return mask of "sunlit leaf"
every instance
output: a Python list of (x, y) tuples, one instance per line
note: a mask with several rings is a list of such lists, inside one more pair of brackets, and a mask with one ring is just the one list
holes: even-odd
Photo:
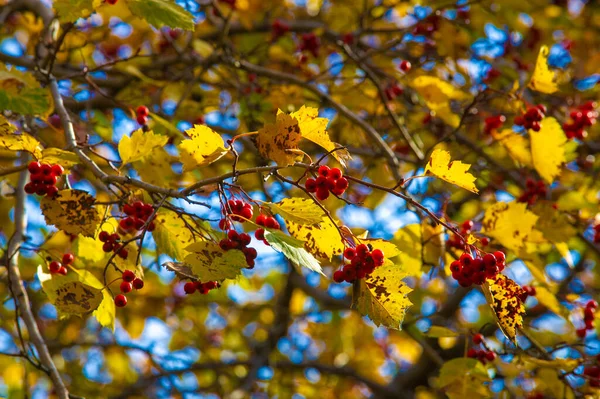
[(156, 213), (155, 222), (156, 227), (152, 234), (156, 242), (158, 250), (162, 253), (169, 255), (173, 259), (181, 261), (190, 253), (184, 249), (197, 240), (204, 239), (198, 235), (194, 236), (190, 228), (194, 224), (189, 216), (183, 215), (178, 215), (177, 213), (167, 210), (161, 209)]
[(265, 231), (264, 236), (266, 241), (270, 244), (272, 248), (281, 253), (295, 265), (304, 267), (324, 275), (319, 263), (304, 247), (304, 242), (296, 239), (278, 231)]
[(42, 147), (38, 140), (26, 133), (13, 133), (9, 131), (5, 130), (0, 132), (0, 149), (3, 149), (11, 151), (27, 151), (37, 158), (42, 158)]
[(533, 164), (532, 156), (530, 147), (530, 143), (526, 139), (526, 138), (512, 131), (512, 129), (505, 129), (500, 132), (492, 131), (492, 137), (502, 145), (505, 147), (512, 159), (516, 161), (519, 164), (525, 166), (532, 166)]
[(445, 248), (444, 229), (441, 225), (435, 226), (431, 226), (426, 221), (421, 224), (412, 224), (405, 226), (397, 231), (391, 241), (395, 244), (400, 251), (398, 263), (407, 275), (419, 276), (423, 265), (435, 266), (439, 264), (440, 258), (443, 256)]
[(168, 26), (172, 28), (179, 28), (190, 31), (194, 31), (194, 22), (193, 17), (189, 12), (178, 5), (174, 1), (164, 0), (125, 0), (128, 7), (134, 15), (145, 20), (150, 24), (157, 28)]
[(40, 266), (38, 269), (38, 276), (44, 290), (48, 296), (51, 302), (58, 310), (64, 314), (81, 316), (96, 310), (102, 301), (103, 297), (100, 289), (91, 286), (80, 281), (58, 275), (52, 275), (44, 273)]
[(141, 128), (132, 133), (131, 137), (124, 135), (119, 142), (118, 147), (119, 154), (123, 164), (137, 161), (142, 159), (151, 153), (155, 148), (164, 146), (168, 140), (169, 137), (155, 134), (151, 131), (144, 132)]
[(62, 166), (66, 170), (70, 169), (81, 162), (77, 155), (71, 151), (67, 151), (57, 148), (47, 148), (42, 151), (40, 162), (50, 164), (58, 164)]
[(215, 132), (207, 126), (203, 125), (196, 125), (185, 132), (190, 136), (190, 140), (184, 140), (178, 145), (181, 155), (181, 159), (185, 170), (191, 170), (195, 168), (209, 164), (217, 160), (226, 154), (227, 150), (224, 146), (223, 140), (219, 134)]
[(492, 397), (488, 384), (491, 383), (491, 379), (482, 363), (475, 359), (467, 358), (455, 358), (444, 363), (441, 369), (437, 385), (450, 399), (481, 398), (488, 398)]
[(566, 161), (565, 154), (565, 146), (567, 139), (559, 122), (552, 117), (547, 117), (540, 122), (541, 128), (539, 132), (529, 130), (531, 141), (531, 146), (533, 165), (542, 178), (548, 183), (552, 183), (556, 177), (560, 174), (560, 167)]
[(295, 197), (291, 198), (286, 198), (277, 203), (266, 202), (261, 205), (269, 208), (272, 212), (280, 215), (284, 220), (303, 225), (312, 225), (320, 223), (324, 215), (324, 211), (312, 200), (307, 198), (300, 198)]
[(70, 234), (76, 235), (81, 234), (87, 237), (93, 237), (100, 219), (98, 212), (94, 206), (95, 198), (86, 192), (81, 190), (72, 189), (60, 190), (54, 198), (43, 197), (40, 203), (41, 209), (48, 224), (54, 225), (58, 228)]
[(491, 206), (486, 211), (482, 223), (482, 233), (494, 238), (504, 246), (509, 249), (516, 251), (523, 246), (525, 240), (532, 230), (538, 219), (536, 215), (527, 209), (527, 204), (513, 201), (509, 203), (499, 202)]
[(439, 117), (451, 127), (457, 127), (460, 121), (460, 117), (451, 111), (450, 104), (450, 100), (466, 100), (471, 98), (470, 94), (465, 93), (449, 83), (439, 78), (431, 76), (417, 76), (410, 84), (423, 98), (427, 106)]
[(48, 88), (42, 88), (39, 83), (32, 74), (26, 72), (22, 72), (13, 68), (9, 71), (4, 64), (0, 64), (0, 109), (9, 110), (22, 115), (39, 115), (44, 117), (50, 114), (53, 108), (53, 102), (51, 94)]
[(324, 216), (318, 225), (305, 225), (299, 224), (286, 220), (285, 222), (288, 230), (291, 236), (301, 241), (305, 242), (305, 247), (308, 252), (319, 258), (324, 258), (331, 259), (335, 255), (340, 255), (344, 249), (344, 245), (338, 229), (328, 217)]
[(529, 83), (528, 87), (539, 92), (550, 94), (556, 92), (558, 89), (556, 72), (550, 70), (548, 65), (549, 49), (548, 47), (544, 45), (540, 49), (533, 74)]
[(95, 10), (98, 7), (102, 4), (102, 0), (55, 0), (52, 4), (56, 12), (58, 17), (61, 22), (74, 22), (81, 18), (88, 18)]
[(184, 262), (190, 266), (194, 274), (203, 282), (227, 279), (233, 279), (240, 275), (242, 269), (247, 267), (246, 258), (242, 251), (233, 249), (228, 251), (223, 251), (218, 244), (208, 241), (197, 242), (185, 248), (185, 250), (191, 253), (185, 257)]
[(523, 327), (523, 317), (525, 313), (525, 308), (520, 298), (524, 292), (520, 286), (512, 280), (502, 274), (498, 274), (495, 280), (489, 280), (482, 286), (490, 307), (491, 307), (500, 328), (506, 337), (512, 342), (516, 344), (516, 337), (517, 331)]
[(436, 149), (432, 154), (425, 168), (425, 174), (431, 174), (448, 182), (459, 186), (475, 193), (479, 193), (474, 183), (476, 179), (469, 171), (471, 164), (464, 164), (460, 161), (452, 161), (451, 158), (450, 153), (444, 150)]

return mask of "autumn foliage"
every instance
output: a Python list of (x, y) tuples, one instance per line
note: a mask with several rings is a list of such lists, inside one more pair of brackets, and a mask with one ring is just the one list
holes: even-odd
[(264, 398), (575, 398), (600, 396), (600, 350), (596, 317), (600, 252), (598, 107), (600, 4), (590, 1), (474, 1), (52, 0), (0, 0), (0, 294), (0, 396), (14, 398)]

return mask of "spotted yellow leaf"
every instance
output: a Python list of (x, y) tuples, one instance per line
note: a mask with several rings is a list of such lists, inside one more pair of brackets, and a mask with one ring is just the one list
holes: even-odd
[(559, 122), (552, 117), (547, 117), (540, 122), (541, 128), (539, 133), (529, 129), (533, 164), (540, 176), (548, 183), (552, 183), (556, 177), (560, 174), (561, 165), (566, 162), (565, 153), (565, 146), (567, 139)]
[(527, 237), (532, 231), (534, 226), (538, 220), (538, 216), (527, 209), (527, 204), (513, 201), (509, 203), (499, 202), (491, 206), (486, 211), (482, 223), (482, 233), (494, 238), (501, 244), (507, 248), (517, 252), (523, 245)]
[(430, 174), (463, 188), (478, 194), (478, 190), (474, 183), (476, 179), (469, 171), (471, 164), (465, 164), (460, 161), (452, 161), (451, 158), (450, 153), (444, 150), (436, 149), (432, 154), (430, 159), (427, 164), (425, 170), (425, 174)]
[(467, 100), (472, 97), (451, 84), (439, 78), (431, 76), (419, 76), (413, 80), (410, 84), (424, 100), (427, 106), (449, 125), (456, 128), (460, 122), (460, 117), (451, 111), (450, 104), (451, 100)]
[(533, 162), (531, 153), (530, 144), (525, 137), (514, 132), (510, 129), (505, 129), (500, 132), (492, 131), (492, 137), (504, 147), (508, 152), (511, 158), (519, 164), (525, 166), (532, 166)]
[(137, 129), (130, 137), (125, 135), (121, 139), (118, 145), (118, 149), (123, 165), (128, 163), (137, 161), (142, 159), (146, 156), (151, 153), (154, 148), (163, 146), (168, 142), (168, 137), (166, 136), (155, 134), (151, 131), (144, 132), (142, 129)]
[(16, 128), (5, 119), (4, 116), (0, 115), (0, 149), (12, 151), (26, 151), (32, 154), (36, 158), (38, 159), (42, 157), (42, 148), (39, 141), (27, 133), (16, 133)]
[(388, 260), (381, 266), (376, 268), (374, 272), (364, 279), (360, 279), (354, 284), (353, 301), (353, 308), (359, 311), (362, 315), (367, 316), (378, 326), (382, 325), (394, 329), (400, 330), (407, 308), (413, 304), (407, 296), (412, 290), (403, 280), (406, 276), (401, 267)]
[(40, 162), (44, 163), (53, 164), (58, 164), (62, 166), (66, 170), (70, 169), (74, 166), (80, 163), (78, 156), (74, 153), (70, 151), (66, 151), (58, 148), (47, 148), (42, 151), (42, 156)]
[(223, 140), (220, 135), (207, 126), (203, 125), (194, 125), (194, 127), (186, 131), (190, 138), (181, 142), (178, 147), (181, 155), (181, 160), (184, 166), (184, 170), (189, 170), (212, 163), (219, 159), (229, 151), (225, 148)]
[(300, 198), (295, 197), (291, 198), (286, 198), (277, 203), (273, 203), (267, 202), (262, 204), (272, 212), (280, 215), (284, 220), (293, 222), (304, 225), (312, 225), (320, 223), (324, 216), (324, 212), (313, 200), (306, 198)]
[(154, 241), (155, 239), (159, 251), (168, 255), (172, 258), (181, 261), (190, 253), (184, 249), (196, 241), (204, 240), (197, 234), (192, 233), (189, 226), (194, 226), (194, 223), (189, 216), (183, 215), (179, 215), (172, 211), (160, 209), (157, 213), (155, 223), (156, 227), (153, 233)]
[(529, 83), (528, 87), (536, 91), (548, 94), (554, 93), (558, 90), (557, 79), (557, 72), (550, 70), (548, 65), (549, 49), (547, 46), (542, 46), (540, 49), (533, 74)]
[(519, 285), (509, 278), (502, 274), (498, 274), (495, 280), (488, 280), (482, 285), (484, 293), (493, 312), (500, 328), (506, 337), (512, 342), (516, 344), (516, 337), (517, 331), (523, 327), (523, 316), (525, 313), (525, 308), (520, 298), (524, 291)]
[(86, 192), (81, 190), (72, 189), (60, 190), (54, 198), (43, 197), (40, 203), (41, 209), (48, 224), (54, 225), (58, 228), (70, 234), (76, 235), (81, 234), (87, 237), (93, 237), (100, 219), (100, 215), (94, 206), (95, 198)]
[(247, 267), (246, 258), (242, 251), (234, 249), (227, 251), (223, 251), (218, 244), (210, 241), (204, 241), (191, 244), (184, 249), (190, 253), (184, 258), (184, 262), (190, 266), (193, 273), (203, 282), (227, 279), (233, 279), (240, 275), (242, 269)]
[(74, 273), (66, 276), (52, 275), (43, 272), (41, 265), (37, 273), (44, 291), (47, 294), (50, 301), (57, 309), (60, 313), (80, 316), (96, 310), (102, 301), (103, 297), (100, 289), (81, 282), (78, 275)]
[(327, 216), (323, 216), (320, 223), (315, 225), (307, 225), (299, 224), (289, 220), (285, 220), (287, 228), (291, 236), (297, 239), (305, 242), (304, 246), (308, 252), (319, 258), (326, 258), (331, 260), (334, 255), (340, 255), (344, 249), (344, 245), (342, 239), (338, 230), (331, 220)]

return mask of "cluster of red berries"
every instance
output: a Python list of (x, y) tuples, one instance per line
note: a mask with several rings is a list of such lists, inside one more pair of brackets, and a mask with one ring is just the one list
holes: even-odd
[(499, 77), (501, 76), (501, 72), (498, 70), (494, 68), (492, 68), (488, 70), (483, 80), (483, 82), (488, 84), (491, 83)]
[(330, 192), (333, 194), (338, 196), (343, 194), (347, 189), (349, 184), (347, 179), (342, 174), (341, 170), (338, 168), (330, 168), (325, 165), (321, 165), (318, 170), (319, 175), (316, 179), (308, 178), (305, 185), (306, 190), (311, 193), (315, 193), (317, 198), (322, 201), (328, 198)]
[(600, 368), (596, 365), (589, 365), (584, 367), (583, 375), (589, 378), (589, 386), (595, 388), (600, 388)]
[(399, 65), (400, 70), (406, 73), (410, 71), (411, 67), (411, 63), (410, 62), (406, 60), (402, 60)]
[(594, 243), (600, 243), (600, 224), (596, 224), (598, 225), (593, 226), (594, 233), (594, 237), (593, 239)]
[[(281, 227), (277, 220), (272, 216), (268, 216), (261, 213), (256, 219), (256, 223), (260, 226), (266, 227), (266, 228), (279, 230)], [(263, 241), (266, 245), (270, 244), (265, 240), (264, 236), (264, 232), (265, 232), (264, 228), (260, 228), (255, 231), (255, 238)]]
[(577, 335), (581, 338), (585, 337), (588, 330), (594, 329), (594, 324), (595, 312), (598, 306), (598, 304), (595, 300), (591, 300), (586, 303), (584, 310), (584, 319), (585, 327), (576, 330)]
[(472, 348), (467, 351), (467, 357), (472, 358), (478, 359), (481, 363), (485, 364), (486, 362), (487, 361), (492, 362), (494, 361), (496, 357), (496, 353), (492, 351), (486, 350), (477, 350)]
[(342, 269), (334, 272), (333, 279), (336, 283), (340, 283), (344, 281), (349, 282), (364, 278), (372, 273), (376, 268), (384, 264), (384, 254), (382, 250), (378, 249), (373, 249), (370, 244), (360, 244), (354, 248), (346, 248), (344, 252), (344, 258), (350, 261), (350, 263), (344, 265)]
[(542, 198), (546, 197), (547, 193), (547, 189), (545, 183), (541, 180), (536, 182), (532, 179), (528, 178), (526, 181), (526, 190), (518, 197), (517, 201), (527, 203), (530, 205), (534, 205), (538, 198)]
[(502, 127), (506, 120), (506, 116), (499, 114), (501, 115), (496, 115), (488, 117), (484, 120), (484, 133), (489, 135), (492, 131), (500, 129)]
[(243, 223), (244, 222), (251, 219), (253, 215), (253, 210), (251, 205), (240, 200), (236, 200), (230, 199), (232, 200), (228, 200), (227, 205), (228, 209), (232, 216), (231, 217), (232, 220)]
[(220, 287), (219, 283), (215, 281), (211, 281), (204, 283), (198, 281), (194, 282), (190, 281), (184, 284), (184, 290), (186, 294), (190, 295), (196, 292), (196, 291), (203, 295), (208, 294), (210, 290), (215, 289)]
[(403, 93), (403, 90), (396, 81), (392, 83), (390, 83), (385, 87), (384, 92), (385, 96), (388, 101), (392, 101)]
[(318, 57), (318, 54), (320, 46), (320, 41), (316, 34), (311, 32), (312, 33), (306, 33), (301, 36), (301, 41), (298, 47), (298, 51), (307, 51), (311, 53), (315, 58)]
[(227, 238), (222, 239), (219, 243), (220, 248), (225, 251), (236, 249), (240, 250), (244, 253), (246, 260), (247, 265), (249, 269), (254, 268), (257, 255), (256, 249), (248, 246), (251, 242), (251, 238), (249, 234), (245, 233), (238, 234), (235, 230), (229, 230), (227, 233)]
[(118, 307), (123, 307), (127, 305), (127, 299), (125, 295), (126, 294), (132, 291), (132, 289), (140, 290), (144, 287), (144, 283), (142, 279), (138, 278), (133, 271), (129, 270), (125, 270), (122, 274), (122, 278), (123, 280), (120, 285), (120, 290), (122, 294), (116, 295), (114, 299), (115, 305)]
[(541, 122), (547, 112), (547, 109), (544, 105), (540, 104), (533, 107), (529, 107), (525, 114), (521, 115), (515, 117), (514, 122), (517, 125), (525, 127), (526, 129), (530, 129), (536, 132), (540, 132), (541, 126), (540, 122)]
[(347, 45), (351, 45), (354, 44), (355, 41), (355, 37), (353, 33), (351, 32), (350, 32), (343, 34), (341, 37), (342, 42)]
[(102, 247), (103, 251), (107, 253), (114, 251), (117, 255), (123, 259), (126, 259), (128, 255), (128, 250), (120, 245), (120, 238), (119, 234), (115, 233), (110, 233), (106, 231), (101, 231), (98, 237), (100, 241), (104, 243)]
[(519, 296), (519, 298), (524, 304), (525, 302), (529, 296), (536, 296), (537, 292), (535, 287), (529, 285), (526, 285), (522, 286), (522, 290), (523, 290)]
[(64, 173), (64, 169), (61, 165), (57, 164), (52, 165), (48, 164), (42, 164), (36, 161), (33, 161), (28, 164), (28, 170), (30, 174), (30, 182), (25, 185), (24, 189), (27, 194), (36, 194), (42, 196), (46, 195), (50, 198), (54, 197), (58, 192), (56, 185), (59, 177)]
[[(447, 240), (446, 244), (448, 247), (459, 248), (463, 248), (465, 244), (463, 240), (458, 236), (458, 235), (454, 234)], [(465, 220), (460, 226), (460, 232), (462, 236), (466, 236), (472, 232), (474, 225), (473, 221), (469, 220)]]
[(505, 254), (499, 250), (495, 252), (486, 254), (481, 258), (477, 256), (474, 259), (470, 253), (463, 253), (458, 260), (451, 263), (450, 268), (453, 278), (458, 281), (462, 287), (468, 287), (473, 284), (480, 285), (484, 283), (486, 279), (495, 279), (498, 273), (502, 272), (505, 267)]
[(277, 19), (271, 24), (272, 41), (275, 41), (286, 34), (290, 29), (289, 25), (282, 21), (278, 19)]
[(433, 13), (417, 23), (414, 27), (412, 33), (416, 35), (423, 35), (428, 36), (439, 29), (440, 19), (440, 15)]
[(65, 275), (67, 274), (67, 270), (66, 265), (71, 265), (74, 261), (74, 255), (70, 253), (65, 253), (62, 258), (62, 262), (56, 261), (54, 261), (50, 262), (49, 267), (49, 272), (52, 274), (60, 274)]
[(140, 105), (136, 110), (136, 119), (138, 123), (139, 124), (143, 126), (147, 125), (149, 113), (149, 109), (145, 106), (144, 105)]
[(146, 204), (141, 201), (135, 201), (133, 204), (124, 204), (123, 211), (128, 216), (119, 222), (119, 226), (125, 231), (137, 230), (141, 230), (146, 223), (148, 223), (147, 230), (151, 232), (155, 229), (155, 225), (154, 221), (148, 221), (154, 210), (152, 204)]
[(576, 138), (582, 140), (587, 136), (587, 132), (584, 129), (595, 124), (598, 116), (598, 112), (594, 110), (597, 106), (596, 102), (590, 101), (583, 104), (576, 109), (570, 112), (571, 122), (562, 125), (564, 131), (568, 139)]

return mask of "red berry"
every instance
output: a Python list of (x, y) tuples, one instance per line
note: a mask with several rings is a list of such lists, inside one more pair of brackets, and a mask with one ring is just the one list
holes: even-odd
[(139, 278), (135, 278), (132, 283), (134, 289), (139, 290), (143, 288), (144, 286), (144, 282), (143, 280)]
[(41, 174), (45, 176), (49, 176), (52, 175), (52, 166), (51, 166), (47, 164), (42, 164), (41, 167)]
[(260, 226), (265, 226), (266, 220), (267, 220), (267, 216), (264, 214), (259, 214), (256, 219), (256, 223)]
[(590, 330), (594, 329), (594, 319), (587, 319), (589, 320), (585, 320), (585, 326), (587, 330)]
[(598, 307), (598, 303), (594, 300), (591, 300), (587, 302), (586, 307), (596, 309)]
[(265, 227), (272, 229), (280, 229), (280, 226), (276, 219), (274, 217), (270, 217), (266, 219), (265, 223)]
[(463, 222), (461, 226), (463, 231), (469, 231), (473, 229), (474, 225), (473, 221), (469, 220), (467, 220)]
[(586, 307), (584, 310), (584, 316), (586, 320), (589, 320), (594, 318), (595, 314), (595, 310), (592, 308)]
[(193, 282), (186, 282), (183, 287), (186, 294), (193, 294), (196, 290), (196, 284)]
[(319, 187), (316, 191), (316, 196), (318, 200), (322, 201), (326, 200), (329, 196), (330, 193), (328, 189), (326, 188)]
[(251, 219), (253, 215), (253, 211), (251, 206), (249, 205), (248, 205), (243, 208), (239, 215), (246, 219), (250, 220)]
[(531, 123), (531, 130), (536, 131), (534, 132), (539, 132), (541, 130), (541, 126), (539, 122), (537, 121), (535, 121)]
[(496, 356), (496, 353), (491, 351), (489, 351), (485, 353), (485, 356), (486, 360), (490, 361), (490, 362), (495, 360)]
[(118, 252), (118, 256), (122, 258), (123, 259), (127, 259), (128, 255), (128, 250), (124, 248), (121, 248)]
[(62, 263), (66, 265), (70, 265), (74, 260), (74, 255), (70, 253), (67, 253), (63, 255), (62, 259)]
[(408, 72), (411, 68), (411, 64), (409, 61), (403, 60), (399, 65), (400, 69), (404, 72)]
[(247, 246), (251, 241), (251, 237), (246, 233), (242, 233), (238, 235), (238, 240), (243, 246)]
[(319, 175), (324, 177), (328, 177), (329, 175), (330, 168), (329, 167), (325, 165), (321, 165), (318, 169), (318, 173)]
[(125, 270), (122, 275), (123, 280), (127, 282), (131, 282), (135, 280), (136, 278), (135, 274), (133, 271), (129, 270)]
[(110, 235), (109, 234), (107, 231), (101, 231), (98, 236), (98, 239), (102, 242), (106, 242), (109, 238)]
[(24, 189), (27, 194), (34, 194), (37, 190), (37, 185), (31, 182), (30, 182), (25, 185)]
[(576, 333), (578, 337), (583, 338), (586, 336), (587, 330), (585, 328), (581, 328), (576, 330)]
[(475, 349), (471, 348), (467, 351), (467, 357), (472, 358), (476, 358), (477, 356), (477, 351)]
[(347, 179), (343, 177), (341, 177), (336, 181), (335, 188), (338, 190), (345, 191), (348, 187), (349, 184)]
[(255, 231), (255, 238), (259, 240), (264, 240), (264, 236), (265, 230), (261, 228), (260, 228)]
[(130, 292), (132, 289), (132, 285), (131, 283), (126, 281), (122, 281), (120, 285), (120, 291), (125, 294)]
[(342, 270), (338, 270), (334, 272), (333, 277), (334, 282), (339, 283), (341, 283), (345, 280), (344, 273)]
[(349, 248), (351, 247), (344, 249), (344, 257), (349, 260), (352, 260), (356, 255), (356, 250), (353, 248)]
[(51, 261), (49, 265), (49, 269), (50, 273), (58, 273), (58, 272), (62, 266), (62, 265), (60, 262), (56, 261)]
[(500, 251), (496, 251), (495, 253), (494, 251), (494, 257), (496, 258), (496, 262), (499, 263), (503, 263), (506, 261), (506, 257), (504, 256), (504, 252)]
[(485, 246), (489, 245), (489, 240), (490, 242), (489, 238), (485, 237), (482, 237), (480, 241), (483, 246)]
[(450, 269), (453, 274), (456, 273), (460, 272), (460, 271), (462, 267), (461, 263), (458, 261), (453, 261), (450, 265)]
[(127, 300), (126, 296), (122, 294), (115, 295), (114, 302), (117, 307), (123, 307), (127, 305)]
[(65, 275), (67, 275), (67, 271), (68, 272), (66, 267), (62, 266), (58, 271), (58, 274)]
[(114, 246), (112, 242), (105, 242), (102, 248), (104, 252), (111, 252), (113, 250)]
[(146, 106), (142, 105), (140, 105), (136, 110), (137, 117), (138, 116), (148, 116), (149, 114), (149, 110)]
[(46, 195), (47, 191), (47, 186), (42, 184), (37, 186), (36, 194), (41, 196)]
[(32, 174), (39, 174), (41, 171), (41, 165), (39, 162), (35, 161), (31, 161), (28, 165), (28, 171)]
[(57, 177), (53, 175), (52, 175), (44, 178), (43, 183), (44, 184), (48, 186), (54, 186), (57, 182)]
[(371, 253), (371, 255), (375, 261), (375, 263), (378, 263), (383, 261), (384, 259), (384, 254), (382, 250), (380, 249), (374, 249)]
[(51, 168), (51, 173), (55, 176), (60, 176), (64, 173), (64, 169), (61, 165), (57, 164), (53, 164)]
[(136, 119), (138, 123), (138, 124), (142, 125), (146, 125), (148, 121), (148, 117), (147, 116), (143, 116), (139, 115)]
[(460, 257), (459, 260), (463, 266), (467, 266), (470, 265), (473, 260), (472, 256), (471, 255), (467, 253), (463, 253)]
[(332, 178), (335, 180), (337, 180), (341, 178), (342, 176), (342, 171), (338, 168), (331, 168), (329, 172), (328, 177)]
[(472, 339), (474, 344), (480, 344), (482, 343), (484, 338), (482, 334), (477, 333), (477, 334), (474, 335)]
[(308, 178), (306, 181), (305, 186), (306, 190), (311, 193), (316, 191), (317, 187), (316, 180), (312, 178)]

